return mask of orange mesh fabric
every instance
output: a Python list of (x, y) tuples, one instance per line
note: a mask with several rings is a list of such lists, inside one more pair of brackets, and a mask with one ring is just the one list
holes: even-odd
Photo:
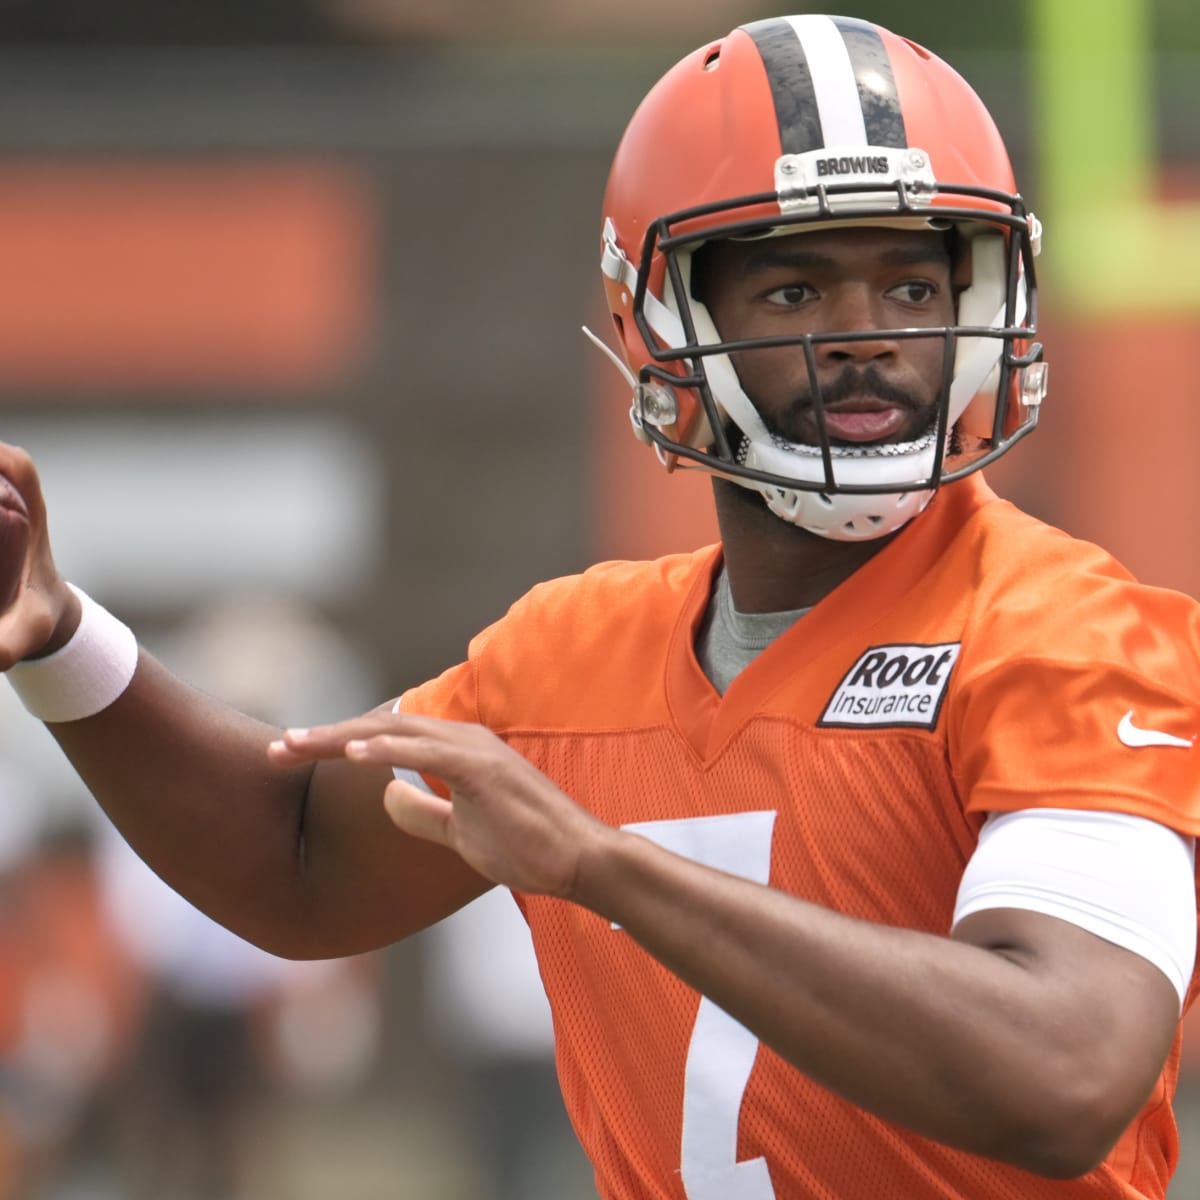
[[(405, 698), (406, 709), (486, 723), (607, 824), (717, 829), (716, 848), (740, 871), (740, 856), (761, 854), (762, 876), (778, 889), (866, 920), (940, 933), (949, 930), (958, 883), (987, 810), (1031, 806), (1112, 808), (1160, 819), (1189, 834), (1200, 832), (1200, 766), (1191, 748), (1130, 749), (1116, 734), (1122, 715), (1186, 739), (1200, 732), (1200, 676), (1187, 647), (1200, 643), (1195, 605), (1180, 596), (1139, 587), (1105, 555), (1018, 514), (975, 477), (945, 489), (926, 513), (756, 659), (720, 698), (701, 673), (691, 647), (720, 555), (717, 549), (649, 564), (610, 564), (536, 589), (473, 643), (468, 661)], [(744, 1080), (730, 1060), (714, 1087), (729, 1077), (728, 1182), (719, 1186), (680, 1171), (690, 1153), (684, 1114), (696, 1085), (688, 1071), (710, 1051), (745, 1045), (746, 1030), (715, 1029), (700, 997), (600, 916), (546, 897), (522, 897), (556, 1022), (559, 1069), (567, 1105), (606, 1200), (817, 1200), (969, 1198), (975, 1200), (1054, 1200), (1161, 1197), (1178, 1148), (1170, 1103), (1178, 1065), (1174, 1053), (1155, 1094), (1103, 1167), (1078, 1181), (1050, 1181), (929, 1142), (855, 1109), (752, 1041)]]

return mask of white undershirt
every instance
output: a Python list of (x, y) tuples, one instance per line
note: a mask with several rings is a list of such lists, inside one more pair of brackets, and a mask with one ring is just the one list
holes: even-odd
[(1145, 958), (1166, 974), (1184, 1003), (1195, 962), (1197, 929), (1195, 869), (1195, 840), (1147, 818), (1093, 810), (1031, 809), (989, 816), (960, 884), (953, 925), (974, 912), (998, 908), (1014, 908), (1038, 912), (1065, 920)]

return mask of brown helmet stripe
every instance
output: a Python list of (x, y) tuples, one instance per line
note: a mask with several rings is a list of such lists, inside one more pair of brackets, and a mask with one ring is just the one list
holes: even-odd
[(908, 145), (892, 67), (880, 32), (870, 23), (851, 18), (805, 15), (756, 21), (741, 27), (754, 41), (762, 59), (772, 92), (783, 153), (798, 154), (833, 146), (868, 145), (899, 148)]
[(882, 38), (876, 27), (862, 20), (838, 17), (834, 19), (850, 54), (864, 117), (869, 145), (896, 148), (907, 148), (906, 131), (891, 63)]
[(741, 28), (754, 39), (764, 65), (772, 92), (783, 154), (798, 154), (822, 148), (824, 144), (813, 81), (804, 50), (793, 26), (786, 19), (774, 18), (749, 23)]

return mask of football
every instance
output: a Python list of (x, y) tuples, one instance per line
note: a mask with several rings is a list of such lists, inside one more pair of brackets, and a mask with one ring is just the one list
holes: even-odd
[(20, 589), (30, 530), (28, 510), (22, 497), (10, 480), (0, 474), (0, 612), (5, 611), (13, 603)]

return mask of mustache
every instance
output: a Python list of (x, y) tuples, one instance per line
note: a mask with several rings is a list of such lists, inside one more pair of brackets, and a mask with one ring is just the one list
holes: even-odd
[(815, 409), (814, 393), (819, 392), (822, 404), (828, 406), (854, 398), (870, 397), (914, 411), (922, 407), (921, 398), (908, 389), (885, 378), (875, 366), (859, 367), (849, 365), (833, 381), (820, 387), (812, 386), (807, 394), (796, 398), (795, 409)]

